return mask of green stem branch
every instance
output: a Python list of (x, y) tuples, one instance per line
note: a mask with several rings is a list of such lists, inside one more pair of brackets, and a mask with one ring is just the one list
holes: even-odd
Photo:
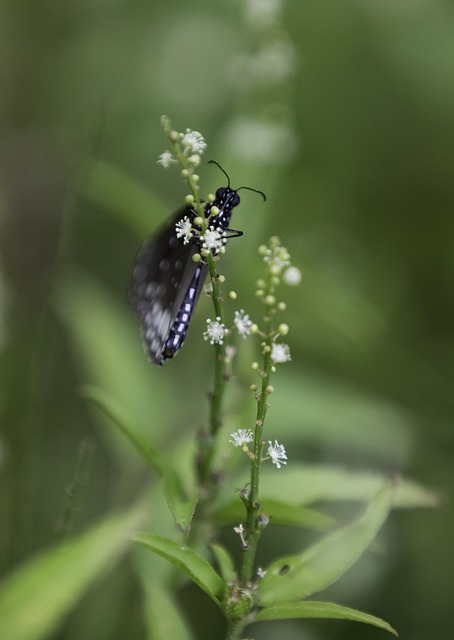
[[(222, 423), (222, 406), (226, 383), (226, 357), (224, 344), (215, 344), (215, 351), (214, 374), (214, 385), (210, 395), (209, 435), (207, 435), (200, 467), (200, 478), (201, 484), (205, 486), (210, 483), (210, 477), (213, 471), (213, 462), (216, 440), (217, 435)], [(222, 296), (218, 276), (216, 269), (216, 259), (210, 254), (206, 257), (212, 286), (212, 297), (215, 314), (223, 324), (224, 318), (222, 303)]]

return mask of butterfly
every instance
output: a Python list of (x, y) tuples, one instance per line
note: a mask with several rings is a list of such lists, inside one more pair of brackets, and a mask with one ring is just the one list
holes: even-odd
[[(190, 205), (186, 205), (170, 218), (162, 228), (144, 242), (138, 254), (133, 273), (129, 296), (131, 306), (138, 316), (141, 324), (144, 346), (149, 358), (154, 364), (161, 365), (167, 360), (173, 357), (182, 346), (187, 334), (191, 318), (207, 274), (207, 266), (204, 261), (194, 262), (192, 258), (195, 253), (200, 251), (200, 242), (197, 237), (188, 242), (177, 236), (176, 224), (186, 217), (192, 223), (197, 216), (196, 210)], [(210, 216), (209, 225), (211, 229), (227, 232), (229, 237), (240, 237), (243, 232), (229, 228), (232, 211), (240, 202), (239, 189), (247, 189), (259, 193), (266, 200), (264, 192), (248, 187), (231, 188), (229, 176), (216, 161), (208, 161), (217, 165), (227, 178), (227, 186), (218, 188), (214, 200), (204, 203), (204, 217)], [(213, 206), (220, 210), (216, 215), (209, 215)]]

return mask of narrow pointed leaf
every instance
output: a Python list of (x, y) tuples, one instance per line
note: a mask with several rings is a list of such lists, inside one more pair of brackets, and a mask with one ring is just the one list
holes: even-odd
[[(338, 466), (324, 465), (301, 465), (293, 464), (291, 468), (285, 469), (285, 473), (278, 474), (273, 473), (274, 469), (268, 469), (264, 467), (261, 477), (261, 493), (262, 499), (281, 500), (283, 495), (289, 504), (307, 505), (320, 501), (344, 501), (369, 502), (390, 478), (382, 474), (370, 471), (353, 471)], [(400, 478), (393, 494), (392, 508), (436, 507), (439, 503), (439, 497), (433, 492), (411, 479)]]
[(195, 494), (192, 498), (184, 499), (181, 484), (177, 475), (172, 471), (164, 474), (161, 480), (162, 489), (168, 506), (177, 525), (181, 528), (185, 535), (189, 533), (198, 498)]
[(117, 402), (106, 393), (97, 387), (89, 385), (85, 385), (80, 388), (80, 395), (94, 402), (99, 409), (104, 413), (137, 450), (140, 454), (154, 469), (160, 477), (169, 471), (169, 466), (164, 457), (159, 453), (158, 448), (151, 443), (150, 439), (145, 437), (131, 426)]
[[(290, 504), (279, 500), (269, 499), (263, 497), (260, 502), (262, 510), (273, 519), (273, 524), (278, 524), (290, 526), (296, 526), (321, 531), (326, 531), (333, 527), (335, 522), (333, 518), (313, 508)], [(244, 505), (237, 499), (226, 502), (218, 507), (215, 513), (216, 522), (220, 524), (229, 524), (241, 521), (244, 515)]]
[(222, 576), (225, 582), (234, 581), (237, 577), (233, 561), (230, 555), (226, 549), (222, 546), (218, 544), (212, 544), (211, 547), (213, 553), (215, 557), (220, 570)]
[(131, 545), (130, 535), (142, 525), (146, 514), (144, 507), (139, 506), (130, 511), (107, 518), (91, 530), (80, 536), (46, 551), (24, 564), (2, 582), (0, 586), (0, 638), (11, 640), (39, 640), (50, 636), (82, 595), (88, 586), (102, 573), (113, 566), (119, 558)]
[[(63, 270), (55, 284), (52, 302), (66, 328), (75, 360), (82, 368), (82, 378), (104, 390), (125, 410), (125, 415), (145, 437), (152, 430), (159, 430), (160, 416), (164, 414), (173, 396), (165, 379), (155, 374), (144, 356), (137, 335), (137, 328), (125, 301), (111, 296), (96, 282), (86, 274), (74, 269)], [(127, 453), (118, 434), (113, 432), (106, 442), (122, 464), (132, 458), (132, 451)]]
[(284, 619), (305, 618), (330, 619), (342, 619), (366, 623), (383, 629), (397, 636), (397, 632), (385, 621), (375, 616), (340, 605), (328, 602), (312, 601), (306, 601), (302, 602), (282, 604), (265, 608), (260, 611), (256, 617), (256, 621), (264, 621)]
[(178, 567), (184, 572), (204, 591), (219, 605), (224, 589), (224, 583), (222, 579), (205, 558), (200, 556), (187, 546), (179, 544), (171, 540), (157, 536), (143, 533), (134, 536), (134, 541), (144, 546), (167, 560), (174, 565)]
[(169, 461), (161, 455), (156, 446), (130, 425), (115, 401), (102, 391), (92, 386), (84, 386), (81, 394), (93, 401), (110, 419), (113, 423), (152, 467), (161, 479), (163, 491), (169, 508), (178, 526), (187, 534), (190, 528), (197, 501), (197, 496), (188, 499), (184, 496), (179, 479)]
[(314, 593), (320, 592), (338, 579), (355, 563), (372, 542), (388, 515), (391, 502), (391, 487), (387, 485), (368, 506), (362, 516), (355, 522), (327, 536), (300, 554), (282, 558), (272, 563), (258, 587), (257, 600), (261, 607), (300, 600)]

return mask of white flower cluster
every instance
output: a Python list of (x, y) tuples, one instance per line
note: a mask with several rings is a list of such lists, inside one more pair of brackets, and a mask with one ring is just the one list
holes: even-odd
[[(285, 447), (276, 440), (275, 440), (273, 445), (272, 441), (268, 441), (267, 457), (263, 459), (263, 461), (269, 459), (278, 469), (287, 464), (287, 457)], [(232, 433), (229, 441), (233, 446), (242, 448), (244, 452), (248, 452), (248, 444), (252, 442), (254, 438), (252, 429), (240, 429), (233, 433)]]
[(202, 242), (202, 247), (206, 252), (210, 252), (212, 255), (221, 254), (225, 253), (225, 245), (227, 241), (226, 234), (223, 229), (218, 229), (211, 225), (200, 238)]
[(172, 163), (176, 162), (176, 160), (173, 155), (170, 151), (166, 150), (160, 155), (158, 160), (157, 163), (161, 165), (163, 168), (167, 169)]
[(176, 234), (177, 238), (183, 238), (183, 244), (188, 244), (194, 235), (193, 229), (192, 227), (192, 223), (188, 216), (186, 216), (180, 220), (175, 224)]
[(207, 328), (203, 335), (204, 339), (210, 342), (211, 345), (216, 344), (223, 345), (223, 339), (228, 332), (225, 326), (221, 321), (221, 319), (218, 315), (214, 321), (207, 319)]
[(272, 463), (276, 465), (277, 469), (280, 469), (282, 465), (287, 465), (287, 457), (285, 447), (277, 442), (277, 440), (275, 440), (274, 446), (270, 440), (268, 443), (269, 445), (267, 453), (270, 458)]
[(251, 429), (239, 429), (239, 430), (231, 434), (231, 439), (230, 437), (229, 443), (233, 444), (236, 447), (242, 447), (246, 445), (253, 441), (253, 433)]
[(181, 143), (184, 147), (183, 151), (186, 156), (190, 156), (194, 155), (201, 156), (206, 148), (207, 146), (203, 136), (200, 132), (191, 130), (187, 128), (185, 133), (180, 133), (179, 135)]
[(271, 359), (274, 364), (279, 364), (291, 361), (290, 349), (288, 345), (284, 343), (273, 343), (271, 350)]
[(246, 312), (242, 309), (239, 311), (235, 311), (234, 322), (236, 328), (239, 335), (245, 339), (251, 332), (252, 321), (250, 320), (249, 315), (245, 313)]
[[(187, 128), (184, 133), (177, 133), (176, 136), (180, 143), (183, 149), (182, 151), (191, 166), (194, 167), (199, 166), (201, 157), (207, 146), (203, 136), (200, 132)], [(173, 163), (178, 161), (172, 152), (166, 150), (159, 156), (158, 163), (164, 168), (168, 168)]]

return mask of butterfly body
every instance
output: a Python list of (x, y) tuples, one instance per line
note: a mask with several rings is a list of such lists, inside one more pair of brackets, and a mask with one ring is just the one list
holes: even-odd
[[(141, 322), (144, 345), (150, 360), (160, 366), (168, 359), (173, 357), (183, 344), (195, 306), (203, 286), (208, 271), (205, 263), (192, 261), (194, 253), (199, 252), (200, 241), (196, 238), (185, 244), (184, 239), (177, 236), (175, 224), (186, 216), (192, 221), (197, 217), (196, 211), (190, 206), (185, 206), (167, 222), (165, 226), (145, 242), (139, 252), (134, 270), (130, 292), (130, 301)], [(208, 227), (222, 231), (229, 231), (228, 227), (233, 209), (240, 203), (240, 198), (236, 191), (228, 186), (217, 189), (215, 199), (203, 205), (205, 217), (210, 216)], [(214, 215), (209, 215), (214, 205), (220, 211)], [(241, 235), (241, 232), (232, 231), (232, 235)]]

